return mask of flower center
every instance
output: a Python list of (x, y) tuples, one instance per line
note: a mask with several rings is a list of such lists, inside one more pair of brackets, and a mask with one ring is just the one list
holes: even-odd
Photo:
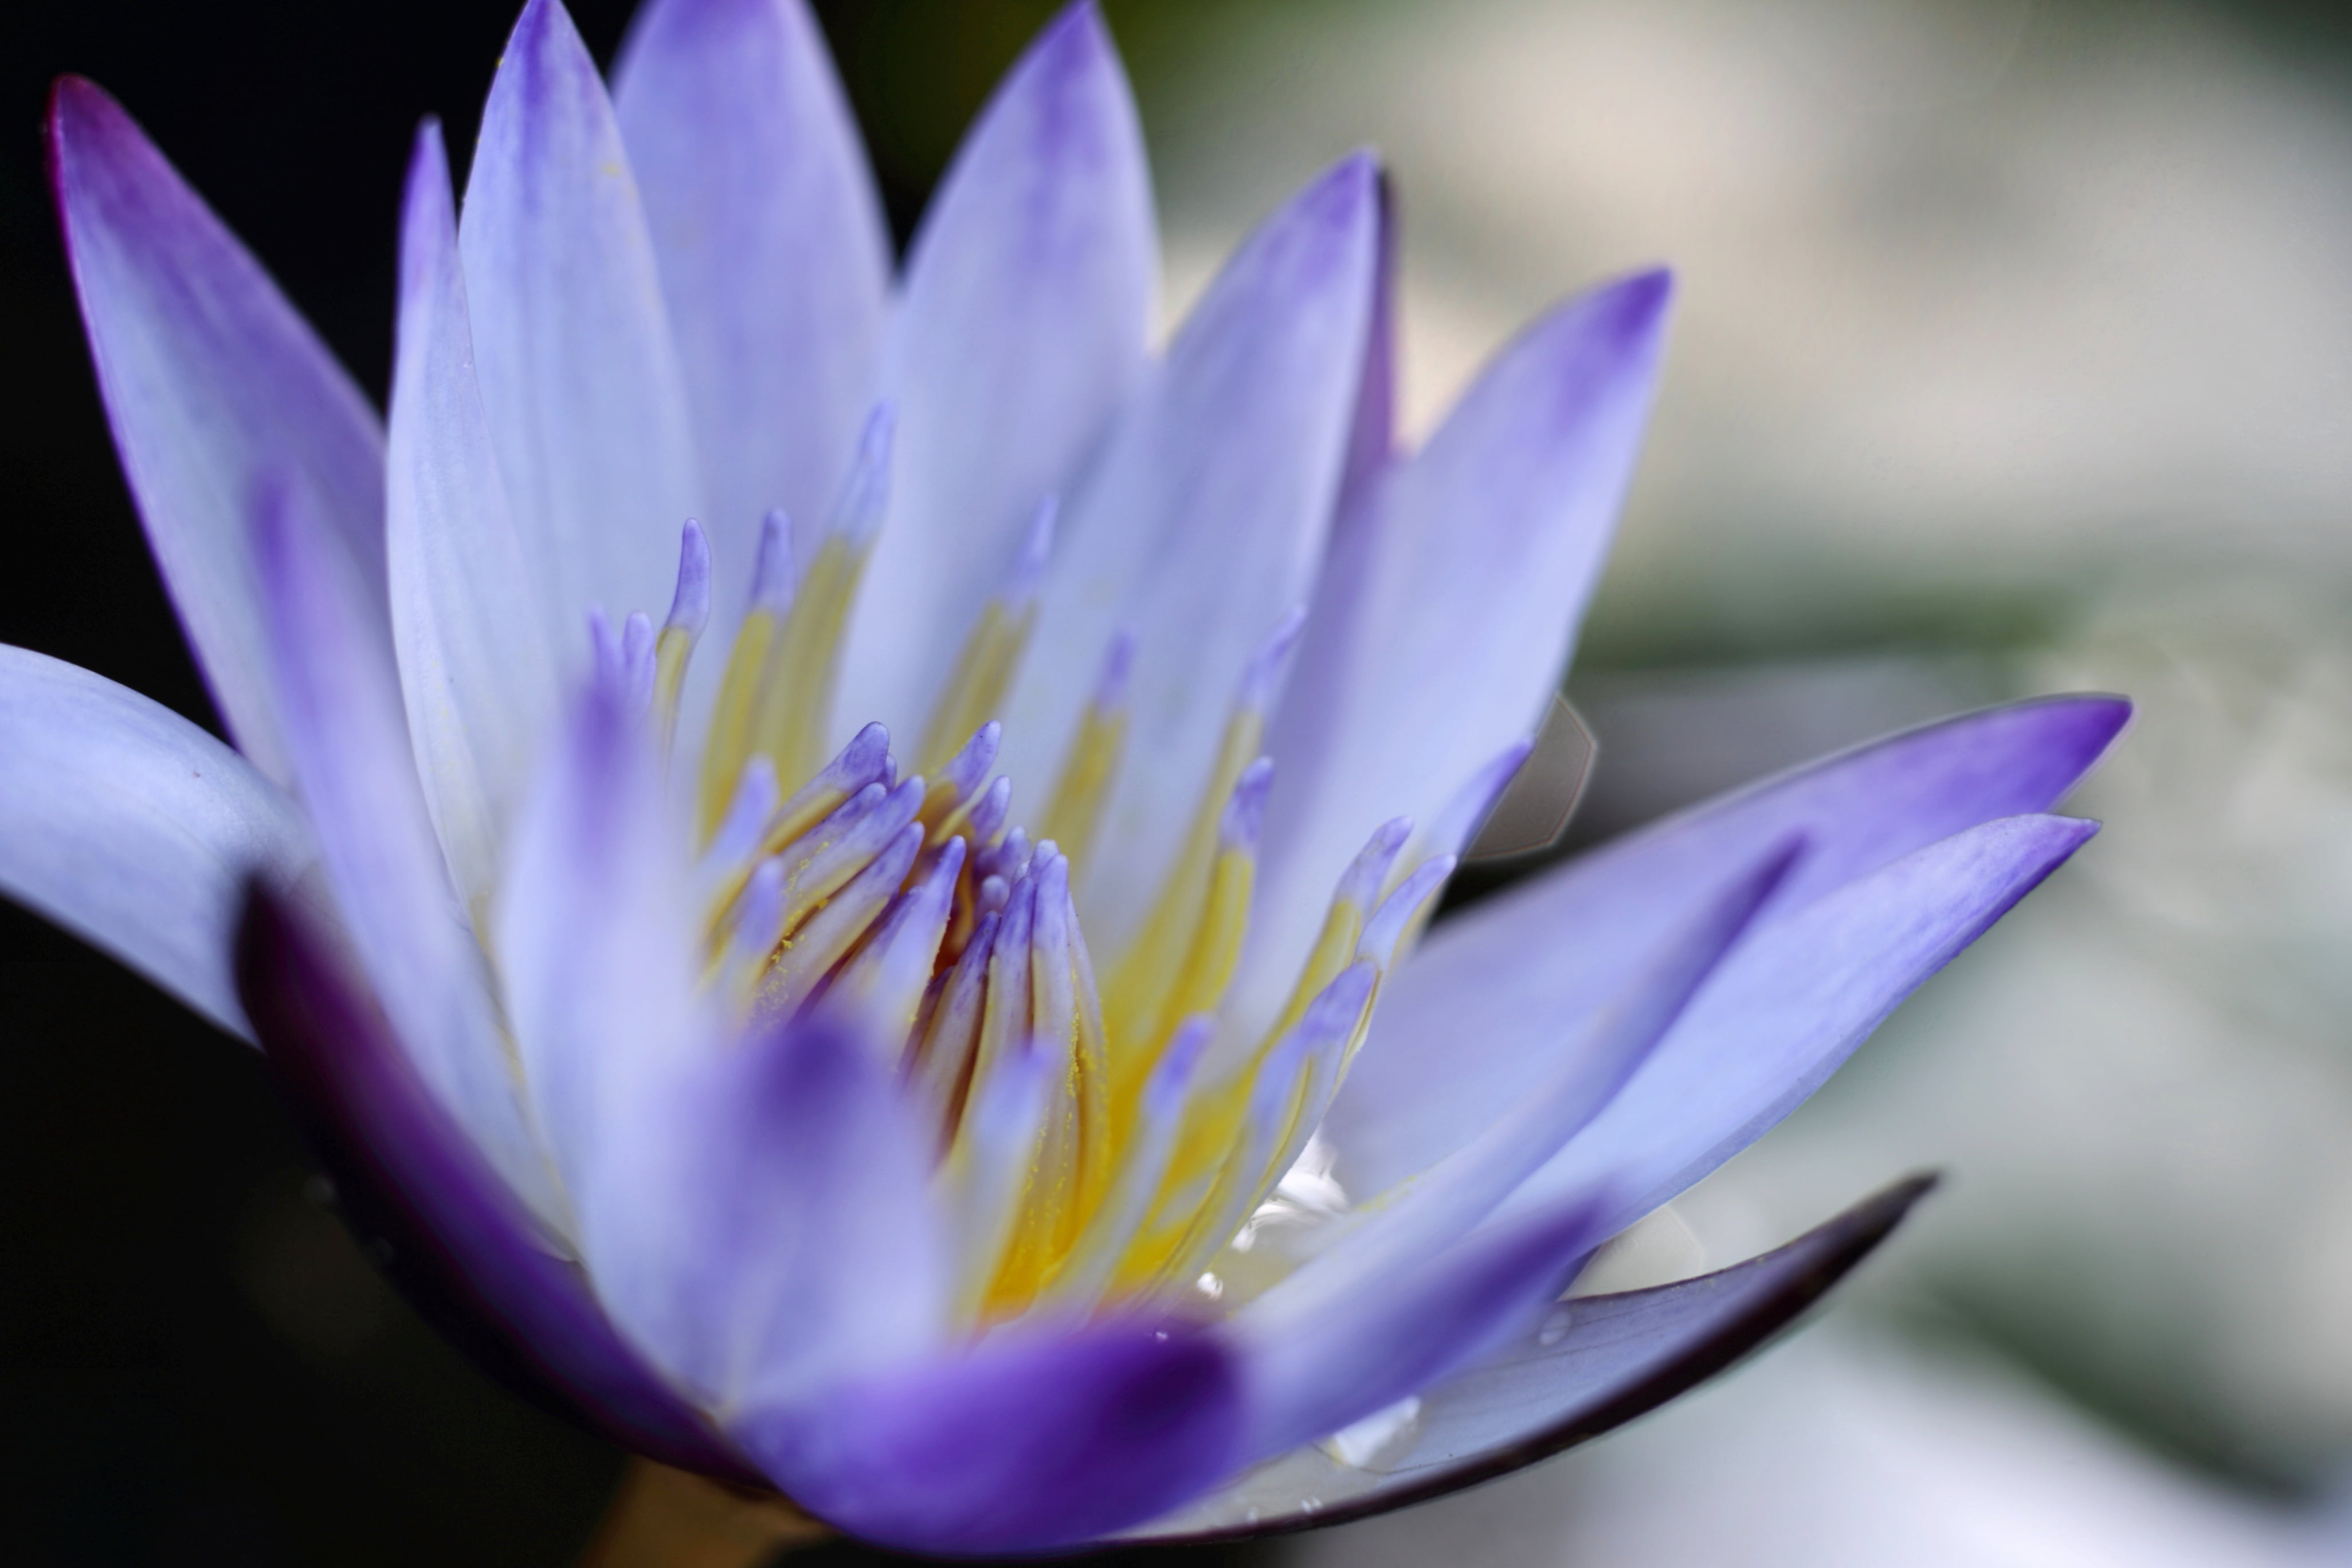
[[(749, 1022), (772, 1023), (816, 1007), (851, 1016), (887, 1051), (938, 1140), (940, 1181), (956, 1194), (963, 1304), (977, 1321), (1186, 1290), (1299, 1156), (1367, 1027), (1379, 980), (1453, 866), (1447, 855), (1400, 870), (1410, 823), (1383, 826), (1340, 882), (1318, 941), (1272, 1026), (1247, 1031), (1217, 1016), (1242, 954), (1272, 763), (1260, 753), (1268, 700), (1298, 626), (1295, 616), (1271, 638), (1243, 681), (1184, 842), (1136, 933), (1097, 974), (1074, 895), (1074, 861), (1087, 854), (1123, 758), (1129, 643), (1115, 638), (1034, 841), (1012, 818), (1013, 781), (991, 773), (1000, 748), (996, 711), (1024, 654), (1053, 521), (1048, 505), (1006, 586), (984, 607), (924, 732), (921, 773), (901, 777), (883, 727), (869, 724), (827, 762), (820, 754), (838, 647), (878, 507), (860, 508), (858, 479), (835, 524), (799, 550), (780, 514), (764, 524), (749, 610), (731, 645), (694, 789), (707, 985)], [(708, 547), (689, 523), (672, 614), (658, 636), (642, 615), (598, 642), (610, 671), (654, 710), (666, 744), (709, 602)]]

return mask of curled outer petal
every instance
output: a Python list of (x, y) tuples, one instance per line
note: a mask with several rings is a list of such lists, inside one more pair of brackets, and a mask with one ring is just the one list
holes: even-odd
[(27, 650), (0, 646), (0, 889), (126, 962), (226, 1030), (247, 1034), (227, 960), (244, 882), (254, 875), (289, 884), (315, 857), (309, 832), (293, 800), (226, 744), (160, 705), (87, 670)]

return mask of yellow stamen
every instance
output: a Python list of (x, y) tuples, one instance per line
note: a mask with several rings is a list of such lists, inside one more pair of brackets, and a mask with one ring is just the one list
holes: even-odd
[[(751, 755), (752, 718), (781, 617), (775, 611), (762, 605), (749, 612), (737, 632), (714, 711), (700, 782), (701, 835), (706, 841), (716, 830), (732, 799), (738, 782)], [(778, 771), (779, 779), (792, 777)]]
[(1264, 1050), (1297, 1023), (1315, 996), (1340, 973), (1351, 960), (1364, 928), (1367, 912), (1356, 900), (1344, 897), (1334, 900), (1315, 945), (1304, 965), (1297, 983), (1280, 1014), (1268, 1030), (1260, 1049)]
[(673, 745), (684, 679), (697, 638), (695, 629), (673, 624), (664, 627), (656, 644), (656, 667), (654, 702), (662, 754), (668, 757)]
[(758, 700), (748, 754), (768, 754), (781, 778), (806, 777), (825, 761), (825, 737), (842, 632), (864, 568), (866, 552), (838, 535), (827, 539), (813, 561), (771, 649)]
[(1124, 1091), (1147, 1075), (1164, 1039), (1163, 1022), (1175, 1016), (1169, 1006), (1183, 976), (1209, 898), (1218, 858), (1220, 823), (1235, 783), (1258, 752), (1265, 728), (1264, 714), (1253, 706), (1244, 706), (1233, 715), (1182, 847), (1155, 904), (1139, 932), (1113, 970), (1105, 995), (1113, 1079)]
[(1043, 832), (1082, 865), (1093, 841), (1124, 747), (1129, 717), (1123, 707), (1108, 709), (1089, 704), (1043, 820)]
[(715, 830), (743, 767), (753, 756), (765, 754), (782, 779), (806, 777), (822, 763), (842, 633), (866, 560), (866, 549), (836, 533), (821, 545), (783, 613), (763, 605), (750, 612), (739, 633), (720, 689), (702, 777), (701, 807), (704, 836)]
[(1001, 600), (991, 600), (971, 635), (955, 667), (954, 677), (934, 703), (919, 752), (921, 771), (931, 776), (975, 731), (1001, 712), (1004, 698), (1035, 619), (1034, 603), (1013, 608)]

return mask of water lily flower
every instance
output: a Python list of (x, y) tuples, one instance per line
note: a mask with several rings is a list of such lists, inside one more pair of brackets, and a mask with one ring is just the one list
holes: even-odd
[(1746, 1145), (1818, 1085), (1896, 1004), (2085, 841), (2094, 826), (2046, 814), (2122, 726), (2118, 700), (2056, 699), (1957, 719), (1830, 760), (1656, 825), (1423, 930), (1458, 854), (1528, 751), (1601, 564), (1656, 378), (1670, 282), (1646, 272), (1572, 298), (1506, 348), (1420, 451), (1392, 438), (1390, 212), (1372, 161), (1346, 158), (1263, 223), (1157, 352), (1152, 200), (1130, 94), (1099, 16), (1081, 2), (1039, 37), (982, 114), (896, 270), (849, 116), (800, 0), (649, 0), (607, 89), (557, 0), (529, 0), (492, 85), (460, 212), (436, 126), (421, 131), (405, 187), (391, 409), (380, 419), (250, 258), (99, 88), (61, 81), (50, 120), (55, 180), (101, 389), (144, 527), (236, 749), (135, 694), (31, 651), (0, 649), (0, 885), (267, 1049), (359, 1226), (415, 1302), (504, 1377), (646, 1457), (785, 1497), (836, 1528), (912, 1550), (979, 1553), (1298, 1526), (1451, 1490), (1607, 1428), (1715, 1371), (1794, 1315), (1888, 1230), (1920, 1188), (1900, 1185), (1776, 1253), (1682, 1286), (1558, 1303), (1593, 1250)]

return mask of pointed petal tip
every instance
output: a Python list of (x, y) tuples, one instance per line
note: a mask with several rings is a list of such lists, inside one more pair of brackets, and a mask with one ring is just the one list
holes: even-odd
[(1074, 0), (1040, 30), (998, 87), (1001, 94), (1016, 89), (1043, 94), (1048, 100), (1088, 93), (1097, 82), (1110, 82), (1122, 96), (1127, 92), (1125, 68), (1116, 43), (1097, 0)]
[(2101, 692), (2063, 693), (2028, 704), (2063, 710), (2074, 716), (2082, 742), (2090, 748), (2089, 761), (2095, 761), (2120, 738), (2137, 714), (2134, 703), (2126, 695)]
[(1657, 266), (1634, 273), (1604, 287), (1603, 293), (1612, 308), (1621, 338), (1654, 337), (1663, 331), (1676, 292), (1676, 279), (1670, 267)]
[(1677, 278), (1671, 265), (1656, 264), (1627, 275), (1609, 287), (1630, 303), (1638, 303), (1654, 311), (1662, 310), (1671, 304), (1677, 288)]
[(1942, 1185), (1946, 1175), (1939, 1168), (1913, 1173), (1867, 1202), (1865, 1212), (1887, 1212), (1898, 1218), (1927, 1195)]
[(597, 69), (572, 17), (561, 0), (526, 0), (499, 58), (499, 74), (515, 68), (525, 81), (547, 79), (540, 74), (552, 68), (576, 69), (583, 66), (592, 76)]
[(520, 42), (528, 37), (535, 38), (559, 20), (568, 24), (571, 20), (568, 12), (559, 0), (527, 0), (519, 15), (510, 37), (510, 42)]
[[(1319, 172), (1267, 216), (1227, 261), (1212, 290), (1212, 298), (1239, 277), (1250, 277), (1265, 271), (1268, 258), (1279, 258), (1273, 274), (1290, 279), (1286, 287), (1297, 288), (1345, 258), (1356, 258), (1365, 268), (1364, 285), (1371, 285), (1370, 266), (1382, 214), (1381, 184), (1377, 158), (1367, 149), (1359, 149)], [(1195, 328), (1210, 307), (1206, 300), (1187, 318), (1186, 330)]]
[(2103, 823), (2097, 819), (2069, 817), (2054, 818), (2067, 826), (2062, 837), (2066, 840), (2063, 855), (2070, 855), (2097, 835), (2103, 828)]
[(1379, 156), (1373, 149), (1366, 145), (1349, 153), (1318, 177), (1297, 199), (1300, 210), (1314, 214), (1333, 228), (1370, 226), (1380, 216), (1383, 173)]
[(427, 115), (418, 124), (404, 178), (402, 215), (401, 285), (404, 300), (427, 287), (442, 256), (455, 245), (455, 197), (449, 176), (445, 138), (437, 117)]
[(1066, 68), (1096, 56), (1115, 53), (1115, 47), (1097, 0), (1072, 0), (1046, 25), (1031, 46), (1034, 57), (1042, 61), (1050, 58), (1055, 64)]
[(1531, 326), (1525, 341), (1530, 344), (1545, 344), (1572, 363), (1582, 363), (1585, 354), (1598, 348), (1618, 363), (1635, 364), (1654, 360), (1671, 315), (1677, 283), (1672, 269), (1659, 266), (1601, 282), (1575, 295)]
[(448, 187), (445, 132), (437, 116), (428, 114), (420, 119), (414, 135), (404, 183), (404, 195), (412, 206), (422, 195)]
[(52, 81), (47, 117), (54, 157), (58, 143), (69, 138), (78, 142), (128, 133), (144, 140), (130, 114), (109, 91), (89, 78), (74, 73), (64, 73)]
[[(121, 177), (121, 165), (134, 161), (163, 164), (164, 159), (135, 121), (112, 95), (89, 78), (68, 73), (58, 77), (52, 84), (46, 123), (47, 165), (53, 196), (63, 217), (79, 195), (85, 199), (98, 194), (89, 189), (94, 175), (103, 183), (107, 174)], [(72, 248), (73, 230), (70, 221), (64, 225), (68, 250)]]

